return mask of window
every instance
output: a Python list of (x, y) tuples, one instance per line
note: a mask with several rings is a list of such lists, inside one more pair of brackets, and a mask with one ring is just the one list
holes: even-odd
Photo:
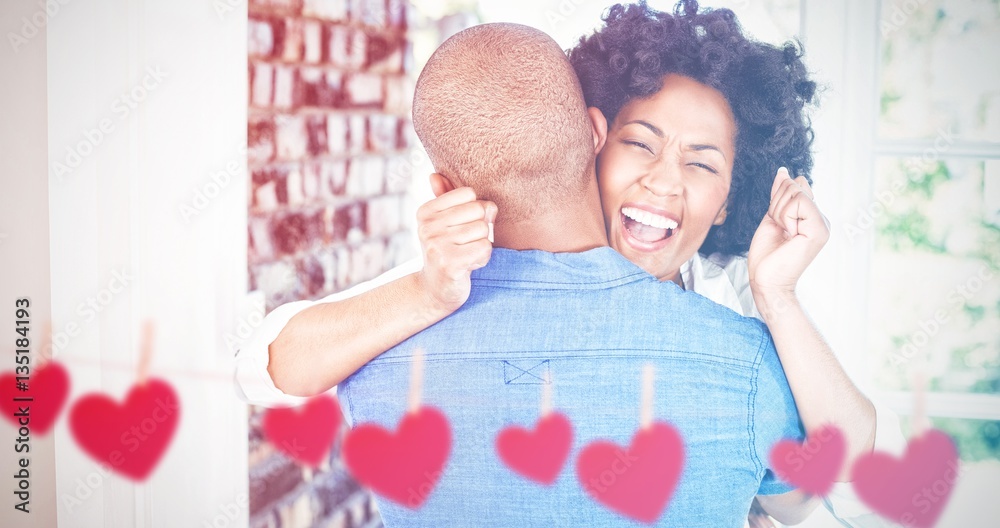
[(981, 141), (1000, 142), (1000, 70), (990, 58), (990, 51), (1000, 50), (1000, 8), (992, 0), (924, 0), (918, 1), (882, 0), (879, 32), (881, 36), (880, 108), (878, 128), (880, 140), (933, 140), (945, 134), (945, 142), (950, 143), (951, 137), (964, 142)]
[[(836, 349), (881, 401), (900, 413), (904, 433), (908, 434), (915, 401), (914, 379), (926, 380), (926, 411), (933, 425), (954, 438), (962, 461), (960, 477), (940, 525), (962, 525), (1000, 513), (1000, 508), (984, 492), (1000, 475), (1000, 295), (1000, 71), (995, 66), (1000, 45), (1000, 3), (989, 0), (882, 0), (874, 5), (858, 0), (846, 0), (839, 10), (815, 1), (805, 0), (807, 51), (828, 58), (843, 55), (842, 69), (832, 68), (835, 89), (846, 101), (842, 112), (822, 119), (823, 128), (817, 127), (819, 149), (832, 151), (829, 170), (837, 170), (844, 184), (834, 200), (835, 262), (846, 270), (835, 284), (847, 293), (832, 292), (836, 314), (850, 322), (839, 330), (844, 334), (864, 328), (861, 336), (842, 337), (850, 346)], [(822, 25), (837, 21), (836, 11), (849, 29), (843, 35)], [(840, 136), (831, 141), (820, 138), (839, 129)]]
[(878, 100), (874, 152), (873, 246), (870, 269), (868, 350), (875, 355), (874, 382), (906, 409), (915, 375), (926, 376), (928, 410), (937, 425), (956, 438), (963, 460), (1000, 459), (1000, 397), (1000, 250), (1000, 201), (997, 197), (1000, 180), (1000, 72), (988, 55), (1000, 47), (1000, 4), (987, 0), (960, 2), (937, 0), (910, 2), (882, 0), (879, 24)]

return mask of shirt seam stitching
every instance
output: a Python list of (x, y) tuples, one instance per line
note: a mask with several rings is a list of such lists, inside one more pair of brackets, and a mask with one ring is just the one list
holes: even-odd
[[(605, 349), (588, 349), (583, 351), (609, 352), (613, 351), (622, 352), (627, 351), (644, 352), (651, 353), (638, 355), (638, 357), (650, 357), (660, 359), (674, 359), (653, 354), (672, 353), (689, 357), (683, 359), (714, 364), (724, 364), (748, 370), (755, 370), (758, 365), (758, 361), (748, 361), (710, 354), (687, 352), (673, 350), (647, 349)], [(464, 357), (468, 352), (436, 352), (432, 355), (424, 356), (424, 362), (442, 361), (466, 359), (489, 361), (509, 361), (498, 357)], [(546, 358), (551, 359), (553, 353), (560, 350), (536, 350), (514, 351), (504, 350), (500, 351), (477, 351), (476, 354), (511, 354), (532, 353), (545, 354)], [(412, 360), (408, 357), (401, 357), (397, 358), (375, 358), (368, 364), (387, 364), (406, 363)], [(561, 359), (592, 358), (596, 356), (576, 354), (575, 355), (557, 356)], [(637, 357), (634, 355), (615, 355), (611, 357)]]
[(515, 284), (537, 284), (558, 285), (573, 286), (573, 289), (584, 289), (579, 286), (600, 286), (613, 283), (628, 284), (640, 280), (646, 276), (653, 278), (644, 272), (637, 272), (631, 274), (602, 281), (596, 282), (571, 282), (549, 281), (525, 280), (519, 279), (515, 280), (479, 277), (472, 278), (473, 284), (479, 283), (500, 284), (504, 285)]
[(757, 353), (753, 365), (754, 367), (751, 376), (750, 383), (751, 387), (750, 396), (748, 399), (748, 431), (751, 453), (758, 475), (763, 479), (764, 468), (759, 456), (757, 449), (755, 432), (756, 426), (755, 422), (756, 400), (758, 392), (758, 377), (765, 347), (767, 334), (761, 331), (761, 338)]
[[(516, 384), (515, 381), (525, 375), (528, 375), (543, 382), (545, 380), (535, 375), (530, 372), (539, 366), (547, 363), (550, 360), (546, 359), (540, 361), (533, 366), (526, 370), (514, 365), (507, 360), (503, 360), (505, 384)], [(509, 379), (507, 375), (507, 367), (509, 366), (521, 370), (521, 373)], [(522, 382), (521, 384), (538, 384), (534, 382)]]
[(345, 418), (351, 423), (353, 429), (354, 421), (354, 417), (355, 413), (354, 410), (353, 401), (351, 397), (350, 391), (347, 384), (342, 382), (338, 387), (338, 395), (341, 388), (343, 388), (344, 396), (347, 400), (348, 406), (349, 416)]

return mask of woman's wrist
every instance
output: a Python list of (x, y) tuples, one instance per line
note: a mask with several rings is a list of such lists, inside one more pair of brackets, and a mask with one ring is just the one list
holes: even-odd
[(408, 285), (411, 297), (415, 302), (416, 309), (428, 322), (427, 326), (444, 318), (454, 312), (456, 308), (453, 307), (448, 303), (441, 299), (437, 292), (433, 291), (422, 272), (416, 272), (403, 278), (408, 281)]
[(797, 295), (794, 288), (774, 287), (756, 287), (751, 284), (751, 291), (758, 310), (766, 323), (770, 325), (779, 320), (782, 315), (794, 309), (801, 309)]

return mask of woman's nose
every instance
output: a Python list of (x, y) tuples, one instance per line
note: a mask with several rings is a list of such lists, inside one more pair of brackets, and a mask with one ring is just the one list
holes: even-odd
[(680, 194), (683, 187), (683, 177), (678, 167), (660, 165), (647, 173), (640, 182), (646, 190), (659, 197), (666, 197)]

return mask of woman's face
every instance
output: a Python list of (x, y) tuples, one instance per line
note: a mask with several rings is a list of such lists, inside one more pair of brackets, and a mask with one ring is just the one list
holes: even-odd
[(646, 99), (634, 99), (623, 107), (609, 127), (607, 141), (597, 160), (599, 185), (610, 246), (628, 259), (661, 280), (679, 281), (679, 267), (692, 257), (702, 244), (712, 225), (723, 223), (732, 174), (736, 125), (729, 105), (720, 92), (689, 78), (673, 74), (667, 76), (660, 91)]

